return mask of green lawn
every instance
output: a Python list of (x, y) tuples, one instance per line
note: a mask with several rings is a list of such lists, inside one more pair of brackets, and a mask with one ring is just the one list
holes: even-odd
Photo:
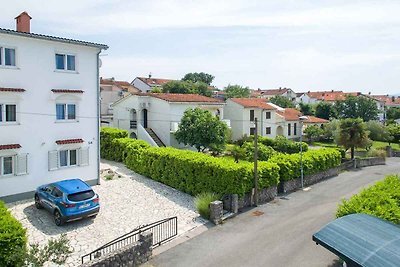
[[(388, 142), (374, 141), (373, 140), (372, 148), (379, 149), (384, 148), (390, 144)], [(311, 145), (317, 146), (326, 147), (337, 147), (337, 145), (333, 142), (315, 142)], [(391, 143), (392, 148), (398, 150), (396, 149), (400, 149), (400, 144), (395, 144)], [(366, 151), (366, 149), (358, 148), (357, 151)]]

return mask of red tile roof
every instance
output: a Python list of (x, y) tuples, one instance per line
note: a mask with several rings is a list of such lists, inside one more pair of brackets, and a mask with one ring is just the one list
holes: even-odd
[(287, 92), (291, 88), (280, 88), (278, 89), (263, 89), (253, 90), (253, 93), (256, 95), (273, 95), (273, 96), (277, 95), (281, 95)]
[(82, 143), (85, 141), (82, 139), (67, 139), (65, 140), (57, 140), (56, 143), (57, 145), (72, 144), (78, 143)]
[(266, 99), (260, 98), (231, 98), (232, 101), (247, 108), (258, 108), (268, 110), (275, 110), (276, 108), (268, 104)]
[(371, 95), (370, 97), (374, 99), (379, 101), (384, 102), (385, 105), (389, 106), (393, 105), (394, 106), (400, 105), (400, 97), (397, 97), (385, 95)]
[(84, 91), (83, 90), (71, 89), (52, 89), (51, 91), (54, 93), (84, 93)]
[(0, 150), (16, 149), (21, 148), (21, 145), (17, 144), (8, 144), (6, 145), (0, 145)]
[(224, 103), (222, 100), (214, 98), (204, 96), (196, 94), (184, 94), (164, 93), (134, 93), (134, 95), (145, 96), (149, 96), (161, 99), (170, 102), (190, 102), (209, 103)]
[(112, 79), (114, 78), (109, 79), (105, 79), (101, 78), (100, 80), (100, 84), (109, 85), (114, 85), (118, 86), (127, 87), (132, 86), (129, 82), (125, 81), (120, 81)]
[(284, 117), (285, 120), (290, 121), (298, 121), (300, 116), (302, 116), (302, 113), (299, 111), (293, 108), (286, 108), (282, 111), (277, 111), (278, 114)]
[(175, 81), (174, 80), (168, 79), (152, 78), (138, 77), (137, 78), (139, 79), (150, 86), (161, 86), (171, 81)]
[(309, 118), (303, 122), (306, 123), (327, 123), (330, 121), (325, 119), (324, 119), (313, 116), (306, 116)]
[(0, 92), (24, 92), (25, 90), (26, 89), (16, 88), (6, 88), (0, 87)]
[(309, 92), (307, 93), (310, 98), (314, 98), (323, 101), (328, 101), (345, 100), (348, 95), (357, 96), (361, 95), (361, 93), (359, 92), (351, 92), (335, 91), (331, 90), (333, 91), (327, 91), (313, 92)]

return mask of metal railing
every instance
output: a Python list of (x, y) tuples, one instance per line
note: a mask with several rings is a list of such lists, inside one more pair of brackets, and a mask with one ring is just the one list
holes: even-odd
[(109, 242), (97, 249), (81, 257), (82, 264), (97, 258), (104, 256), (117, 250), (123, 247), (134, 243), (138, 241), (141, 233), (148, 231), (153, 233), (153, 237), (152, 248), (156, 247), (169, 240), (176, 236), (178, 231), (177, 226), (177, 216), (173, 217), (162, 220), (136, 228), (130, 232), (123, 235)]
[(131, 120), (130, 123), (130, 129), (136, 129), (137, 127), (137, 121), (135, 120)]

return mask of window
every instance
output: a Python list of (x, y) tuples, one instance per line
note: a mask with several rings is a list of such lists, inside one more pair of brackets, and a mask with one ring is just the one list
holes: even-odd
[(11, 175), (14, 173), (13, 164), (13, 157), (11, 156), (2, 156), (4, 157), (0, 157), (0, 175), (2, 176)]
[(14, 104), (0, 104), (0, 123), (15, 122), (17, 121), (16, 110), (16, 105)]
[(14, 48), (0, 47), (0, 65), (7, 66), (16, 66), (16, 53)]
[(291, 136), (291, 125), (292, 124), (288, 123), (288, 136)]
[(250, 121), (254, 121), (254, 116), (255, 118), (254, 114), (254, 110), (250, 110)]
[(51, 193), (51, 195), (57, 198), (62, 197), (63, 195), (62, 191), (61, 191), (56, 187), (54, 187)]
[(266, 112), (266, 119), (271, 119), (271, 112)]
[(76, 166), (77, 164), (77, 150), (75, 149), (71, 150), (60, 150), (59, 153), (59, 160), (60, 158), (59, 166), (61, 167)]
[(56, 104), (56, 119), (59, 120), (76, 120), (76, 105), (74, 104)]
[(271, 127), (266, 127), (266, 134), (271, 134)]
[(294, 123), (294, 135), (297, 135), (297, 123)]
[(59, 70), (75, 71), (76, 69), (76, 60), (75, 55), (71, 55), (65, 54), (56, 53), (55, 56), (56, 69)]
[(250, 135), (255, 135), (255, 128), (253, 127), (251, 128), (250, 129)]

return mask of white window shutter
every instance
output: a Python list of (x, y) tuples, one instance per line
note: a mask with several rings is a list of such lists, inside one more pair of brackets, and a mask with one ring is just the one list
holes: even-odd
[(49, 151), (48, 158), (48, 165), (49, 171), (56, 170), (59, 168), (58, 151)]
[(84, 147), (86, 148), (80, 148), (79, 151), (79, 165), (81, 166), (85, 166), (89, 165), (89, 147)]
[(15, 175), (24, 175), (28, 174), (28, 154), (20, 154), (15, 156)]

